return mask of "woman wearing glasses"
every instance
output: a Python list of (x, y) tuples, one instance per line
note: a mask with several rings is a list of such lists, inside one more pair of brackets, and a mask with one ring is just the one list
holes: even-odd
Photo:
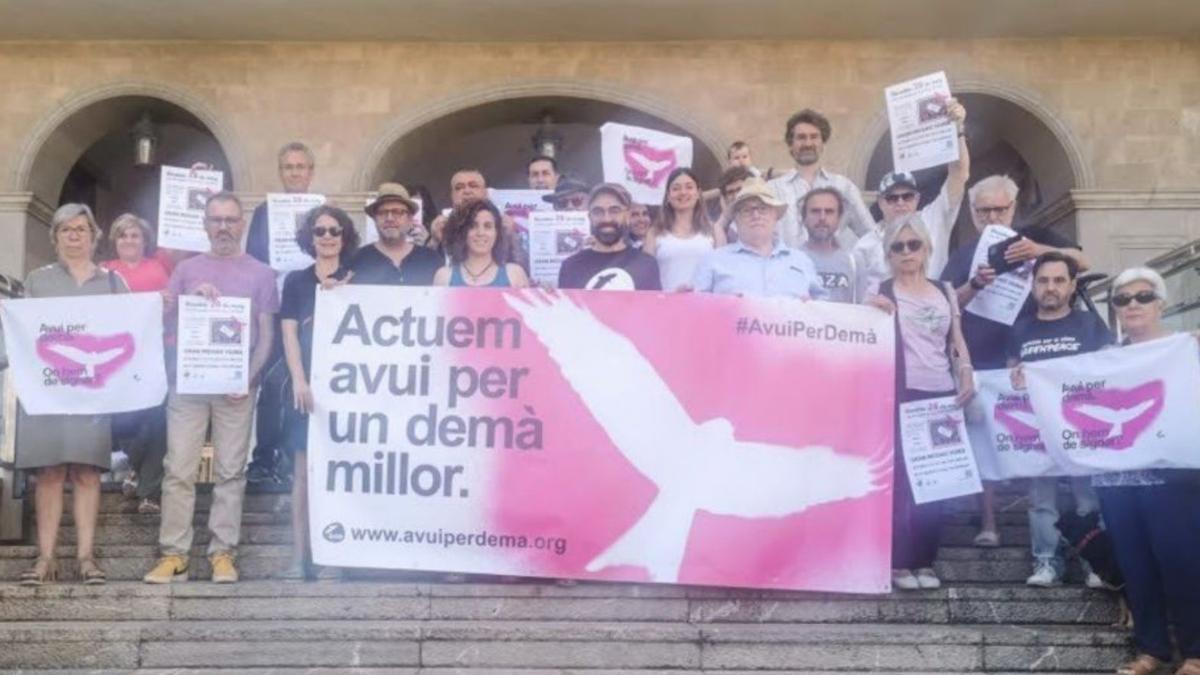
[[(1129, 675), (1150, 675), (1171, 660), (1173, 651), (1168, 628), (1173, 619), (1176, 641), (1184, 661), (1175, 675), (1200, 675), (1200, 491), (1200, 470), (1156, 470), (1106, 473), (1093, 476), (1107, 530), (1112, 540), (1117, 561), (1126, 582), (1125, 593), (1132, 613), (1137, 657), (1116, 672)], [(1132, 268), (1115, 277), (1111, 301), (1128, 346), (1170, 336), (1173, 332), (1161, 322), (1167, 294), (1162, 276), (1148, 268)]]
[[(107, 577), (92, 558), (101, 490), (101, 474), (110, 468), (112, 447), (110, 415), (27, 415), (21, 407), (18, 421), (16, 468), (36, 474), (35, 494), (38, 556), (34, 565), (20, 575), (22, 585), (39, 586), (56, 578), (55, 550), (64, 504), (64, 484), (69, 480), (73, 487), (73, 506), (76, 529), (76, 554), (81, 582), (91, 585), (106, 583)], [(34, 298), (129, 293), (128, 286), (120, 276), (95, 264), (93, 258), (101, 233), (89, 206), (69, 203), (61, 206), (51, 218), (50, 237), (58, 262), (31, 271), (25, 281), (26, 297)]]
[(313, 410), (313, 399), (308, 377), (311, 371), (313, 328), (317, 287), (347, 281), (349, 263), (358, 246), (359, 237), (349, 216), (340, 208), (324, 205), (311, 210), (305, 217), (296, 234), (297, 243), (302, 250), (315, 259), (314, 264), (305, 269), (291, 272), (284, 282), (280, 311), (282, 338), (292, 391), (291, 404), (285, 407), (283, 449), (292, 455), (294, 471), (292, 501), (293, 562), (282, 575), (284, 579), (300, 581), (314, 573), (318, 579), (331, 577), (330, 570), (310, 568), (309, 561), (307, 502), (307, 464), (306, 459), (308, 415)]
[[(961, 328), (959, 310), (953, 288), (947, 284), (926, 278), (931, 248), (928, 231), (917, 214), (911, 214), (892, 223), (885, 232), (884, 247), (892, 277), (881, 284), (878, 296), (872, 296), (867, 302), (895, 314), (897, 331), (896, 404), (952, 396), (960, 407), (974, 395), (973, 371)], [(941, 531), (941, 509), (939, 501), (916, 505), (907, 477), (902, 451), (898, 446), (895, 453), (893, 529), (893, 586), (902, 590), (939, 588), (941, 583), (933, 568)], [(896, 438), (900, 438), (898, 412)]]

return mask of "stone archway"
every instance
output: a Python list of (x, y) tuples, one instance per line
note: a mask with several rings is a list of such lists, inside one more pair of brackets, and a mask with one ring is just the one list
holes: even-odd
[(186, 165), (198, 160), (211, 163), (226, 173), (227, 188), (245, 184), (247, 173), (230, 130), (198, 99), (175, 89), (151, 83), (117, 83), (83, 92), (58, 105), (29, 133), (11, 180), (13, 191), (25, 200), (20, 246), (2, 257), (0, 264), (6, 273), (17, 274), (48, 261), (52, 256), (44, 231), (53, 209), (65, 199), (90, 203), (104, 227), (119, 212), (132, 211), (154, 222), (157, 215), (158, 166), (134, 168), (130, 131), (142, 114), (149, 114), (158, 136), (158, 163)]
[(646, 126), (692, 136), (696, 143), (694, 166), (705, 182), (715, 181), (721, 169), (717, 148), (725, 147), (722, 139), (709, 128), (684, 113), (661, 102), (625, 89), (586, 83), (562, 81), (511, 84), (468, 92), (426, 107), (393, 123), (366, 154), (355, 176), (355, 187), (365, 192), (386, 179), (428, 186), (439, 206), (447, 203), (445, 184), (454, 169), (469, 166), (483, 170), (494, 187), (524, 187), (524, 164), (534, 154), (528, 140), (545, 112), (552, 114), (556, 128), (567, 136), (560, 159), (563, 171), (594, 183), (600, 179), (599, 138), (593, 131), (607, 120)]
[(111, 84), (82, 92), (61, 103), (30, 131), (10, 183), (14, 191), (33, 193), (35, 197), (50, 205), (54, 200), (45, 198), (60, 186), (70, 169), (87, 148), (126, 121), (128, 114), (127, 106), (131, 99), (151, 99), (176, 109), (181, 113), (180, 119), (190, 118), (213, 136), (223, 153), (232, 185), (247, 185), (249, 176), (245, 162), (239, 151), (240, 146), (231, 129), (201, 100), (172, 86), (142, 82)]
[[(1071, 191), (1091, 187), (1095, 180), (1090, 165), (1084, 161), (1079, 142), (1071, 131), (1044, 104), (1025, 92), (989, 83), (955, 81), (955, 94), (968, 110), (967, 136), (972, 158), (971, 183), (991, 174), (1004, 173), (1013, 177), (1022, 188), (1018, 216), (1026, 220), (1049, 221), (1073, 235), (1075, 228), (1074, 211), (1071, 207)], [(851, 175), (867, 189), (873, 190), (884, 173), (891, 170), (891, 146), (886, 114), (881, 112), (874, 120), (856, 154)], [(944, 167), (918, 172), (924, 198), (935, 197), (945, 174)], [(960, 212), (956, 235), (970, 227), (970, 214), (965, 207)]]

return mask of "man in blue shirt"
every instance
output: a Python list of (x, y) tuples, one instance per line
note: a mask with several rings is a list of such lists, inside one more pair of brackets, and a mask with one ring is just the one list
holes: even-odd
[(739, 241), (715, 250), (700, 261), (693, 276), (693, 289), (700, 292), (757, 296), (782, 296), (806, 299), (823, 297), (824, 292), (812, 261), (805, 253), (782, 244), (776, 227), (788, 208), (761, 179), (749, 178), (731, 205), (739, 235)]

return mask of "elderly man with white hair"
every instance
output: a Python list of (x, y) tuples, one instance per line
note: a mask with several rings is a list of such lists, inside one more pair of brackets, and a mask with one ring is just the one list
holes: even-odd
[[(1078, 245), (1045, 225), (1025, 225), (1017, 219), (1019, 188), (1011, 178), (1003, 175), (990, 175), (980, 180), (968, 190), (968, 203), (976, 230), (975, 235), (952, 252), (941, 274), (941, 280), (950, 282), (956, 290), (959, 307), (965, 308), (977, 293), (993, 282), (997, 275), (995, 270), (987, 265), (973, 266), (974, 253), (978, 243), (978, 235), (989, 225), (999, 225), (1014, 228), (1022, 238), (1006, 248), (1005, 259), (1010, 263), (1029, 264), (1040, 255), (1054, 250), (1074, 260), (1080, 273), (1090, 267)], [(1006, 346), (1013, 326), (987, 319), (968, 311), (963, 311), (962, 328), (975, 370), (1006, 368), (1007, 363)], [(994, 514), (991, 485), (984, 483), (983, 523), (974, 543), (979, 546), (992, 547), (1000, 545)], [(1017, 322), (1032, 315), (1036, 309), (1031, 298), (1022, 309)]]

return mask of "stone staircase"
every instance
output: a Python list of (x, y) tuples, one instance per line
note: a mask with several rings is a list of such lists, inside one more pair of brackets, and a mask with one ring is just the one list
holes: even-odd
[[(343, 582), (284, 583), (270, 580), (290, 559), (287, 497), (272, 495), (248, 495), (239, 564), (244, 582), (220, 586), (197, 580), (164, 588), (138, 583), (154, 556), (158, 517), (134, 513), (133, 503), (112, 492), (103, 495), (97, 558), (112, 580), (106, 587), (82, 587), (72, 566), (74, 531), (68, 515), (60, 547), (63, 581), (34, 590), (10, 583), (36, 556), (32, 541), (0, 546), (0, 670), (49, 672), (303, 672), (516, 674), (709, 672), (714, 673), (925, 673), (1110, 672), (1128, 653), (1128, 633), (1112, 627), (1118, 613), (1112, 596), (1073, 584), (1053, 589), (1029, 589), (1021, 583), (1029, 571), (1024, 511), (1011, 492), (1012, 510), (1001, 514), (1003, 547), (986, 551), (969, 546), (976, 529), (969, 508), (952, 515), (937, 566), (946, 586), (940, 590), (865, 596), (599, 583), (565, 587), (539, 582), (446, 584), (433, 577), (356, 570)], [(202, 548), (207, 536), (198, 528), (192, 575), (204, 579), (208, 571)]]

